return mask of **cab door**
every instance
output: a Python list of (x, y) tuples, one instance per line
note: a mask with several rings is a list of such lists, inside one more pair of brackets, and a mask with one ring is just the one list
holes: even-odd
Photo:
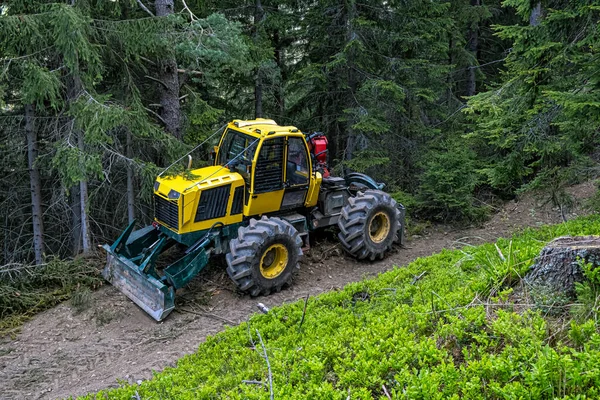
[(245, 214), (249, 216), (258, 215), (277, 211), (280, 209), (284, 193), (285, 150), (286, 142), (284, 137), (265, 138), (262, 142), (255, 159), (254, 168), (252, 172), (252, 184), (250, 188), (249, 199)]
[(310, 170), (309, 155), (305, 140), (300, 137), (292, 137), (287, 137), (286, 154), (286, 159), (285, 178), (284, 185), (285, 189), (280, 208), (283, 210), (303, 207), (305, 202), (309, 187), (310, 179)]

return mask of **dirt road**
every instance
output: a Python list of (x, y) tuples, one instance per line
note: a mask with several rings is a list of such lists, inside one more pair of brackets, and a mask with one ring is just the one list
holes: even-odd
[[(524, 227), (561, 222), (561, 212), (547, 205), (539, 205), (533, 197), (519, 201), (507, 203), (492, 219), (480, 227), (456, 230), (446, 226), (435, 226), (411, 238), (403, 249), (397, 248), (386, 260), (371, 263), (357, 262), (342, 255), (334, 241), (324, 241), (316, 245), (301, 265), (301, 269), (292, 287), (274, 295), (257, 299), (237, 293), (222, 267), (210, 266), (181, 297), (183, 301), (178, 312), (174, 312), (163, 323), (157, 323), (111, 286), (106, 286), (93, 293), (88, 310), (78, 313), (66, 302), (39, 315), (25, 325), (16, 340), (7, 340), (0, 344), (0, 399), (51, 399), (79, 395), (119, 385), (119, 381), (133, 382), (150, 378), (152, 373), (175, 363), (181, 356), (195, 351), (205, 338), (220, 331), (227, 325), (233, 325), (245, 320), (257, 310), (256, 303), (261, 302), (270, 307), (297, 300), (307, 295), (314, 295), (343, 286), (347, 283), (374, 276), (397, 266), (405, 265), (415, 259), (433, 254), (445, 248), (461, 247), (467, 244), (479, 244), (507, 236)], [(586, 199), (594, 193), (595, 187), (591, 182), (574, 187), (571, 191), (578, 200)], [(564, 215), (569, 219), (585, 213), (579, 205)]]

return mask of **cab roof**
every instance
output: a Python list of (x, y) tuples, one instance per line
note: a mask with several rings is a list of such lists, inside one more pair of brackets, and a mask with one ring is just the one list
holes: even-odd
[(229, 127), (237, 130), (254, 137), (258, 138), (274, 134), (287, 134), (294, 133), (301, 134), (300, 130), (294, 126), (281, 126), (271, 119), (258, 118), (253, 120), (233, 120), (229, 125)]

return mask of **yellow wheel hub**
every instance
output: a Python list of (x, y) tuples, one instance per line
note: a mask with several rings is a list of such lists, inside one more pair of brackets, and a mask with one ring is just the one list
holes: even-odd
[(260, 271), (263, 277), (270, 279), (276, 278), (278, 276), (283, 272), (288, 262), (288, 249), (282, 244), (274, 244), (267, 248), (267, 249), (263, 254), (260, 261)]
[(372, 242), (376, 243), (380, 243), (384, 241), (388, 236), (390, 231), (391, 225), (390, 220), (388, 216), (385, 212), (380, 211), (374, 215), (371, 219), (369, 223), (369, 235)]

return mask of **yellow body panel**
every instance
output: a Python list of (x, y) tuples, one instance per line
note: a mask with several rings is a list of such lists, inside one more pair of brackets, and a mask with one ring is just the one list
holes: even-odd
[(248, 216), (257, 216), (277, 211), (280, 209), (282, 201), (284, 194), (284, 189), (271, 192), (252, 195), (248, 202), (248, 206), (244, 207), (244, 214)]
[(310, 181), (308, 193), (305, 202), (305, 207), (313, 207), (317, 204), (320, 190), (322, 181), (322, 174), (319, 172), (314, 172), (311, 180)]
[[(209, 229), (218, 221), (226, 225), (242, 222), (243, 213), (231, 215), (230, 212), (236, 187), (244, 186), (244, 180), (238, 173), (231, 173), (229, 169), (218, 166), (211, 166), (192, 170), (189, 174), (172, 176), (158, 177), (156, 181), (160, 184), (158, 189), (154, 191), (156, 195), (172, 203), (178, 203), (179, 228), (175, 229), (164, 221), (156, 220), (170, 229), (180, 234)], [(230, 194), (228, 198), (225, 216), (196, 222), (194, 220), (203, 191), (209, 189), (231, 185)], [(172, 190), (180, 194), (179, 199), (169, 199), (169, 194)]]
[[(247, 121), (235, 120), (228, 125), (216, 149), (215, 165), (190, 171), (184, 175), (157, 177), (158, 187), (155, 191), (155, 195), (177, 206), (178, 227), (171, 226), (157, 218), (156, 220), (178, 234), (194, 232), (209, 229), (216, 223), (227, 225), (242, 222), (243, 217), (255, 216), (280, 211), (286, 191), (306, 190), (306, 196), (299, 206), (314, 207), (317, 203), (322, 177), (320, 173), (312, 171), (311, 158), (304, 135), (294, 126), (279, 126), (273, 120), (257, 119)], [(282, 159), (275, 161), (274, 165), (279, 164), (282, 169), (282, 177), (281, 188), (262, 193), (254, 193), (255, 180), (254, 171), (264, 142), (278, 138), (284, 138), (285, 142)], [(247, 149), (255, 145), (252, 160), (246, 159), (240, 170), (232, 167), (236, 172), (232, 172), (228, 166), (219, 165), (221, 147), (229, 130), (233, 130), (246, 135), (241, 140), (245, 151), (241, 151), (240, 155), (251, 154)], [(195, 222), (196, 214), (200, 212), (198, 207), (202, 200), (202, 195), (208, 190), (230, 185), (225, 215), (221, 217)], [(306, 154), (307, 171), (287, 171), (287, 140), (292, 137), (302, 138)], [(235, 189), (243, 186), (243, 206), (237, 214), (231, 214), (234, 198)], [(287, 173), (307, 178), (307, 183), (289, 187)], [(225, 160), (231, 156), (223, 154)]]

